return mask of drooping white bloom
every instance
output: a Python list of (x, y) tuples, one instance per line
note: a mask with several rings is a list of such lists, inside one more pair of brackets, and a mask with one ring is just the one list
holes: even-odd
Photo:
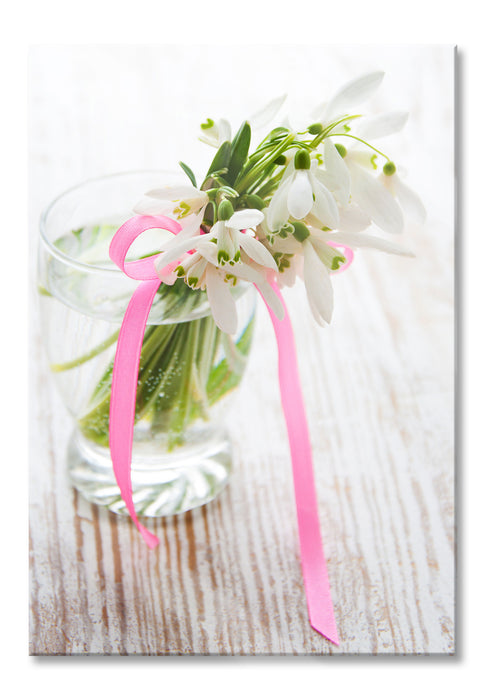
[(264, 245), (257, 240), (252, 233), (256, 226), (262, 222), (264, 215), (261, 211), (254, 209), (246, 209), (235, 212), (228, 220), (216, 222), (211, 230), (212, 236), (216, 238), (218, 250), (218, 262), (223, 265), (227, 263), (231, 265), (240, 259), (241, 251), (245, 251), (249, 258), (258, 264), (277, 271), (275, 261)]
[(191, 288), (206, 290), (214, 319), (220, 329), (229, 334), (236, 332), (237, 322), (236, 307), (230, 288), (239, 279), (252, 282), (258, 286), (276, 314), (281, 318), (283, 311), (277, 297), (277, 304), (266, 278), (268, 271), (277, 272), (277, 266), (270, 252), (252, 234), (252, 230), (264, 217), (258, 210), (240, 210), (233, 214), (228, 220), (215, 222), (209, 233), (180, 238), (180, 234), (167, 244), (164, 251), (157, 259), (155, 266), (160, 277), (167, 266), (178, 260), (179, 264), (175, 271)]
[[(228, 120), (222, 118), (216, 122), (208, 118), (205, 124), (201, 124), (201, 132), (199, 140), (218, 149), (224, 141), (230, 142), (232, 138), (231, 126)], [(264, 127), (275, 117), (286, 98), (286, 94), (273, 99), (262, 108), (253, 114), (248, 120), (252, 129), (258, 129)]]
[(198, 234), (203, 218), (205, 208), (209, 200), (207, 194), (190, 185), (179, 185), (162, 187), (148, 191), (140, 201), (133, 208), (134, 212), (139, 215), (168, 216), (181, 222), (184, 226), (178, 236), (179, 241)]
[[(343, 245), (352, 248), (366, 247), (397, 255), (414, 256), (411, 252), (402, 247), (380, 237), (360, 232), (358, 226), (350, 226), (348, 232), (340, 231), (323, 231), (318, 221), (311, 216), (304, 222), (294, 222), (278, 234), (272, 233), (265, 220), (258, 228), (258, 234), (277, 262), (279, 272), (277, 279), (279, 286), (293, 286), (297, 277), (301, 277), (304, 281), (310, 308), (316, 321), (321, 325), (330, 322), (333, 308), (333, 294), (329, 273), (337, 269), (345, 262), (345, 258), (335, 246)], [(359, 225), (360, 214), (355, 219)], [(365, 220), (366, 225), (370, 222)]]
[(355, 122), (355, 127), (356, 135), (368, 142), (389, 136), (398, 132), (404, 127), (408, 119), (408, 112), (402, 111), (394, 111), (375, 116), (362, 118)]
[(348, 82), (339, 88), (329, 101), (320, 105), (314, 110), (313, 115), (317, 121), (325, 125), (329, 124), (348, 113), (350, 109), (355, 107), (370, 98), (373, 93), (379, 88), (384, 76), (384, 72), (380, 71), (375, 71), (361, 76)]
[(419, 196), (409, 187), (402, 180), (397, 171), (387, 174), (386, 169), (379, 177), (380, 181), (385, 187), (397, 200), (404, 214), (417, 223), (422, 224), (426, 218), (426, 210)]
[[(385, 232), (398, 234), (402, 232), (404, 224), (403, 213), (407, 214), (411, 213), (416, 219), (423, 220), (425, 211), (419, 199), (396, 175), (390, 176), (381, 175), (377, 177), (374, 171), (378, 168), (375, 162), (377, 155), (372, 149), (365, 150), (362, 145), (356, 146), (350, 137), (346, 142), (346, 148), (341, 144), (335, 145), (332, 138), (326, 138), (323, 145), (323, 153), (325, 168), (320, 177), (344, 208), (347, 195), (353, 205)], [(409, 115), (404, 112), (392, 112), (387, 114), (363, 120), (357, 123), (357, 133), (362, 140), (382, 138), (402, 129)], [(343, 219), (347, 219), (345, 210)]]
[(279, 230), (292, 217), (297, 220), (302, 220), (310, 213), (314, 216), (324, 225), (330, 228), (336, 228), (339, 223), (339, 214), (336, 201), (321, 177), (321, 173), (316, 160), (312, 160), (307, 168), (295, 167), (295, 162), (291, 162), (269, 204), (267, 215), (268, 224), (271, 230)]
[(263, 127), (270, 123), (270, 122), (277, 114), (286, 99), (286, 93), (273, 99), (262, 108), (252, 115), (248, 120), (252, 128), (258, 129)]
[(151, 190), (146, 193), (142, 199), (135, 205), (134, 210), (136, 214), (147, 215), (168, 215), (178, 219), (182, 219), (192, 214), (199, 214), (201, 210), (205, 208), (209, 200), (206, 192), (201, 191), (190, 185), (180, 185), (176, 186), (168, 186)]
[(213, 147), (218, 148), (224, 141), (231, 141), (231, 127), (227, 119), (221, 119), (216, 122), (208, 118), (206, 123), (201, 124), (201, 132), (199, 138), (199, 140)]
[(324, 143), (323, 149), (325, 168), (321, 173), (321, 178), (343, 207), (346, 207), (346, 198), (363, 212), (363, 215), (367, 217), (385, 232), (397, 234), (401, 233), (404, 225), (403, 214), (394, 197), (375, 174), (376, 165), (375, 163), (376, 155), (371, 151), (350, 147), (349, 150), (341, 144), (334, 145), (332, 138), (327, 138)]
[(363, 233), (324, 232), (309, 226), (309, 236), (302, 242), (304, 258), (303, 276), (310, 307), (316, 321), (321, 325), (325, 322), (330, 323), (333, 307), (333, 299), (332, 286), (330, 280), (330, 270), (337, 270), (345, 258), (332, 246), (341, 244), (350, 248), (366, 247), (393, 254), (413, 257), (413, 252), (379, 237)]

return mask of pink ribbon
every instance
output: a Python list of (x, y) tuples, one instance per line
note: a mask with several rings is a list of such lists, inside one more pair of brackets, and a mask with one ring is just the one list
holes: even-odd
[(110, 257), (126, 275), (141, 282), (132, 295), (124, 316), (118, 339), (113, 368), (110, 407), (109, 432), (109, 443), (115, 477), (125, 504), (130, 515), (148, 546), (154, 549), (159, 543), (159, 539), (145, 528), (138, 520), (133, 502), (131, 478), (131, 464), (138, 375), (141, 351), (146, 323), (154, 297), (161, 283), (154, 266), (154, 262), (158, 255), (131, 262), (125, 262), (129, 248), (138, 236), (146, 230), (157, 228), (164, 229), (176, 234), (181, 230), (181, 226), (175, 221), (166, 217), (136, 216), (125, 222), (117, 231), (111, 243), (109, 251)]
[[(129, 248), (138, 236), (148, 229), (161, 228), (176, 234), (182, 229), (178, 223), (166, 217), (135, 216), (123, 224), (116, 233), (110, 246), (110, 257), (126, 275), (141, 282), (131, 297), (121, 327), (114, 361), (110, 407), (109, 442), (115, 477), (129, 513), (148, 546), (154, 549), (159, 543), (158, 538), (141, 524), (137, 517), (132, 496), (131, 465), (136, 396), (141, 349), (147, 320), (154, 297), (161, 283), (153, 264), (158, 255), (131, 262), (125, 262)], [(303, 576), (310, 623), (315, 630), (335, 644), (339, 645), (327, 570), (320, 533), (317, 502), (313, 472), (312, 455), (304, 404), (300, 385), (294, 336), (289, 316), (277, 284), (273, 283), (273, 288), (284, 306), (285, 316), (280, 322), (267, 304), (276, 337), (278, 352), (280, 391), (291, 453)], [(350, 256), (342, 270), (352, 262), (352, 252), (346, 249)]]
[(301, 555), (301, 561), (309, 618), (311, 626), (335, 645), (339, 645), (338, 633), (335, 621), (328, 574), (320, 532), (317, 501), (313, 471), (312, 454), (304, 403), (299, 378), (295, 342), (290, 318), (278, 285), (273, 281), (272, 286), (283, 306), (285, 313), (283, 320), (278, 319), (261, 294), (270, 315), (276, 337), (278, 352), (278, 372), (282, 405), (285, 418), (291, 455)]

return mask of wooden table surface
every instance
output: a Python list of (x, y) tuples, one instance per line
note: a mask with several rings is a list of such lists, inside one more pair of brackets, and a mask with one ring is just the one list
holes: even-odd
[[(452, 52), (436, 48), (421, 65), (424, 95), (439, 80), (438, 92), (419, 105), (397, 52), (372, 55), (401, 79), (400, 85), (413, 105), (395, 104), (389, 94), (383, 98), (386, 108), (416, 107), (418, 114), (411, 122), (411, 135), (398, 143), (410, 169), (425, 159), (416, 180), (430, 215), (425, 228), (408, 227), (405, 243), (417, 253), (415, 260), (362, 251), (346, 274), (334, 277), (335, 309), (333, 324), (324, 330), (313, 324), (301, 286), (286, 295), (296, 335), (301, 375), (312, 443), (321, 527), (341, 642), (339, 649), (314, 632), (308, 623), (301, 572), (289, 450), (279, 398), (275, 343), (265, 309), (259, 306), (255, 343), (247, 371), (227, 420), (234, 444), (234, 471), (230, 484), (215, 502), (184, 515), (150, 521), (162, 545), (150, 552), (129, 520), (86, 503), (68, 484), (64, 455), (72, 425), (53, 384), (42, 349), (42, 336), (32, 284), (30, 390), (31, 655), (172, 655), (191, 654), (236, 655), (441, 654), (454, 653), (454, 403), (452, 105)], [(112, 171), (160, 165), (151, 140), (162, 105), (140, 117), (134, 106), (118, 124), (110, 105), (125, 98), (123, 77), (140, 91), (165, 79), (165, 58), (153, 62), (156, 48), (56, 48), (33, 49), (31, 60), (30, 115), (32, 267), (39, 212), (56, 194), (81, 180)], [(333, 67), (347, 79), (363, 71), (359, 55), (343, 51)], [(281, 54), (288, 64), (288, 81), (292, 83), (292, 55)], [(147, 118), (150, 136), (135, 128)], [(423, 134), (433, 121), (437, 131)], [(426, 173), (433, 166), (435, 181)]]

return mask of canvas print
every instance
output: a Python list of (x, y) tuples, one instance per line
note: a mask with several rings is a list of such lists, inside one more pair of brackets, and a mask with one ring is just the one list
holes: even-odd
[(31, 583), (31, 655), (413, 655), (454, 653), (454, 487), (453, 442), (454, 48), (450, 46), (271, 46), (252, 51), (230, 46), (223, 65), (206, 46), (95, 46), (33, 46), (30, 57), (31, 357), (30, 469)]

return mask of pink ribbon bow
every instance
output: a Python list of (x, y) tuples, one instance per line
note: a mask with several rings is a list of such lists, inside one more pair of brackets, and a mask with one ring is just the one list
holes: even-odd
[[(138, 236), (148, 229), (159, 228), (178, 234), (182, 227), (174, 220), (158, 216), (135, 216), (123, 224), (116, 233), (110, 246), (110, 257), (126, 275), (141, 282), (131, 297), (121, 327), (114, 361), (110, 407), (109, 442), (115, 476), (129, 513), (148, 546), (154, 549), (159, 543), (159, 539), (138, 521), (133, 501), (131, 479), (131, 463), (137, 384), (141, 350), (147, 320), (154, 297), (161, 283), (153, 264), (158, 255), (132, 262), (125, 262), (129, 248)], [(303, 576), (310, 622), (314, 629), (333, 643), (339, 645), (327, 570), (320, 533), (317, 502), (313, 473), (312, 456), (304, 405), (299, 379), (295, 343), (290, 319), (278, 286), (273, 282), (273, 288), (284, 306), (285, 317), (280, 321), (267, 304), (277, 341), (279, 364), (279, 382), (291, 453)], [(352, 260), (351, 255), (345, 266)]]

